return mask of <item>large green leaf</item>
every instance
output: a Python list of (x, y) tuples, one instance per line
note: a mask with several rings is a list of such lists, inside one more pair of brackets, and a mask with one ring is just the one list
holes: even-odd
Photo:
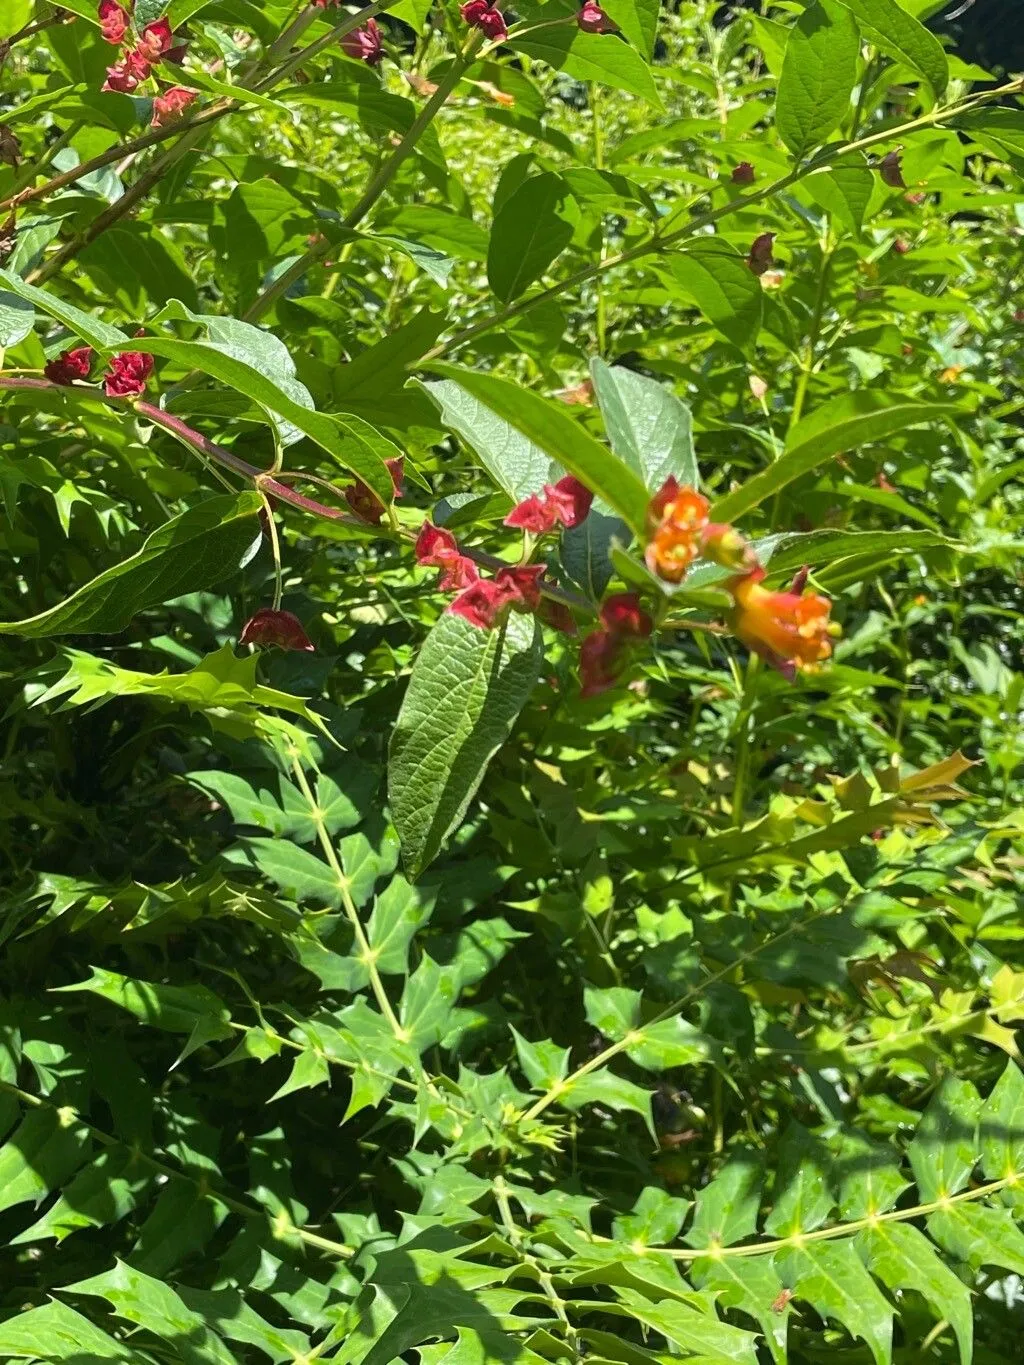
[(928, 81), (936, 97), (940, 97), (945, 91), (949, 78), (949, 66), (945, 51), (938, 39), (915, 18), (896, 0), (837, 0), (852, 13), (866, 30), (865, 36), (878, 47), (911, 67)]
[(721, 521), (734, 521), (785, 486), (833, 457), (862, 445), (881, 440), (909, 427), (955, 415), (961, 410), (953, 405), (931, 402), (866, 389), (840, 395), (819, 407), (791, 431), (784, 451), (773, 464), (718, 501), (713, 508), (714, 519)]
[(512, 614), (505, 625), (488, 632), (447, 611), (431, 632), (417, 658), (389, 748), (388, 786), (391, 811), (401, 839), (404, 862), (414, 877), (431, 862), (461, 820), (495, 751), (505, 742), (537, 678), (542, 658), (540, 631), (534, 619)]
[(731, 1245), (756, 1233), (763, 1175), (763, 1162), (752, 1150), (740, 1148), (731, 1155), (722, 1168), (709, 1184), (697, 1192), (694, 1219), (685, 1236), (688, 1245), (699, 1248), (715, 1245)]
[(858, 1256), (852, 1241), (809, 1243), (800, 1248), (777, 1255), (776, 1266), (783, 1281), (799, 1298), (808, 1301), (822, 1317), (832, 1319), (846, 1328), (852, 1336), (866, 1342), (877, 1365), (891, 1365), (893, 1309), (880, 1292)]
[(933, 1308), (937, 1316), (948, 1320), (957, 1336), (962, 1365), (970, 1365), (973, 1351), (973, 1317), (970, 1291), (967, 1285), (945, 1265), (925, 1235), (909, 1223), (879, 1222), (857, 1235), (856, 1247), (866, 1265), (890, 1290), (912, 1289), (923, 1296)]
[(608, 36), (582, 32), (573, 24), (558, 23), (539, 27), (520, 37), (512, 35), (509, 46), (539, 60), (577, 80), (592, 81), (636, 95), (661, 109), (661, 101), (649, 69), (640, 54), (627, 44), (620, 41), (608, 41)]
[(553, 477), (554, 467), (552, 457), (479, 398), (454, 380), (417, 381), (438, 407), (443, 424), (457, 434), (478, 457), (494, 482), (507, 493), (515, 504), (539, 490)]
[(0, 1356), (47, 1361), (86, 1361), (107, 1360), (127, 1362), (137, 1358), (135, 1353), (93, 1324), (89, 1319), (57, 1300), (52, 1300), (26, 1312), (17, 1313), (0, 1324)]
[(232, 575), (242, 565), (260, 531), (258, 518), (262, 503), (257, 493), (248, 492), (235, 496), (219, 496), (205, 500), (154, 531), (137, 554), (92, 579), (63, 602), (42, 613), (19, 622), (0, 623), (0, 633), (36, 638), (75, 633), (113, 633), (123, 630), (139, 612), (185, 594), (211, 588)]
[(659, 0), (608, 0), (601, 8), (619, 27), (624, 35), (649, 62), (653, 59), (660, 8)]
[(580, 217), (579, 208), (564, 177), (552, 172), (546, 172), (525, 180), (501, 205), (494, 218), (487, 257), (487, 275), (492, 290), (504, 303), (514, 299), (541, 276), (570, 242)]
[(133, 348), (178, 362), (187, 369), (198, 369), (264, 407), (268, 412), (283, 418), (333, 457), (342, 467), (351, 471), (379, 495), (383, 504), (388, 505), (393, 497), (393, 482), (383, 460), (396, 451), (392, 444), (361, 420), (339, 415), (319, 413), (308, 409), (265, 373), (240, 355), (217, 343), (146, 337), (132, 342)]
[(715, 1292), (722, 1306), (741, 1310), (751, 1316), (760, 1326), (775, 1361), (782, 1365), (787, 1361), (786, 1345), (791, 1305), (782, 1297), (784, 1285), (769, 1257), (733, 1257), (701, 1258), (693, 1263), (690, 1274), (698, 1288)]
[(846, 114), (857, 78), (860, 44), (858, 27), (850, 12), (835, 0), (816, 0), (800, 16), (788, 39), (777, 96), (776, 123), (780, 137), (795, 157), (800, 158), (810, 149), (824, 142)]
[(436, 369), (457, 383), (481, 404), (490, 409), (585, 484), (638, 533), (643, 531), (649, 494), (640, 475), (592, 437), (570, 416), (563, 406), (509, 381), (452, 365), (436, 365)]
[(693, 445), (692, 416), (688, 407), (661, 383), (621, 366), (610, 366), (598, 357), (591, 360), (591, 375), (611, 446), (617, 455), (640, 474), (649, 490), (655, 492), (669, 475), (675, 475), (681, 484), (699, 487), (699, 474)]
[(922, 1200), (930, 1203), (956, 1193), (966, 1185), (978, 1157), (978, 1120), (981, 1103), (977, 1090), (971, 1082), (949, 1076), (935, 1093), (917, 1128), (908, 1155)]
[(727, 243), (717, 238), (709, 237), (694, 241), (672, 259), (672, 274), (716, 330), (745, 353), (753, 348), (762, 324), (763, 302), (762, 286), (741, 255)]
[(125, 333), (45, 291), (27, 283), (11, 271), (0, 268), (0, 281), (12, 292), (34, 306), (37, 311), (45, 313), (54, 318), (87, 343), (96, 348), (131, 348), (131, 343)]

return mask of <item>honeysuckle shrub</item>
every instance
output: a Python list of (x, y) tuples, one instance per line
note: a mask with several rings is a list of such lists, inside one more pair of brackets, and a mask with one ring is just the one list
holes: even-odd
[(1019, 77), (975, 66), (929, 28), (931, 0), (817, 0), (732, 10), (705, 2), (313, 3), (7, 0), (0, 8), (0, 940), (0, 1359), (202, 1365), (520, 1363), (1019, 1362), (1024, 1240), (1024, 963), (1021, 343), (1024, 128)]

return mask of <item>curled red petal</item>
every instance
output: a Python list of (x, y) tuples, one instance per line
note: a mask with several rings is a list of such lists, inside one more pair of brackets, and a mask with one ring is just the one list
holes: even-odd
[(572, 475), (566, 475), (555, 484), (545, 486), (544, 493), (549, 505), (554, 508), (557, 518), (565, 528), (570, 529), (582, 523), (590, 512), (594, 497), (593, 492)]
[(289, 611), (263, 607), (245, 622), (239, 637), (239, 643), (263, 646), (276, 646), (286, 650), (313, 652), (314, 648), (299, 618)]

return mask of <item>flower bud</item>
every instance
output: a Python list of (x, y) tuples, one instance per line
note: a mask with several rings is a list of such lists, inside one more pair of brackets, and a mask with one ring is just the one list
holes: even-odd
[(773, 254), (773, 245), (776, 234), (768, 231), (759, 235), (752, 244), (747, 259), (748, 266), (755, 275), (762, 276), (775, 265)]
[(97, 11), (100, 24), (101, 37), (107, 42), (116, 46), (121, 44), (129, 27), (130, 19), (129, 13), (115, 0), (100, 0)]
[(732, 184), (739, 186), (747, 186), (753, 184), (756, 178), (756, 172), (753, 164), (748, 161), (745, 161), (738, 164), (733, 170), (730, 177)]
[(896, 149), (888, 154), (879, 161), (876, 167), (884, 184), (890, 187), (903, 189), (907, 188), (902, 171), (902, 153), (900, 149)]
[(53, 383), (63, 385), (70, 385), (77, 380), (87, 380), (90, 371), (93, 354), (92, 348), (86, 346), (63, 351), (54, 359), (48, 362), (44, 368), (44, 376)]
[(154, 362), (152, 356), (146, 353), (126, 352), (114, 355), (111, 359), (109, 369), (104, 378), (104, 391), (108, 397), (124, 397), (137, 396), (144, 391), (147, 380), (153, 369)]
[(619, 27), (601, 8), (595, 0), (584, 0), (584, 4), (577, 13), (576, 18), (579, 29), (588, 33), (603, 34), (619, 32)]
[(300, 620), (292, 612), (271, 608), (261, 608), (244, 625), (239, 637), (239, 643), (261, 646), (276, 646), (283, 649), (310, 652), (314, 651), (314, 646), (308, 637)]
[(382, 38), (381, 30), (372, 16), (363, 26), (348, 33), (341, 39), (340, 46), (347, 55), (370, 66), (378, 66), (383, 58)]

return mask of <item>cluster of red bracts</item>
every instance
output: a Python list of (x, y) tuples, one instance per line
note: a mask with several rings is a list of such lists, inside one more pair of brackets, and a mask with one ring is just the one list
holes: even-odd
[(833, 640), (840, 628), (829, 621), (830, 601), (815, 594), (804, 592), (806, 572), (799, 574), (788, 592), (771, 591), (761, 586), (766, 574), (753, 549), (732, 525), (711, 522), (709, 501), (691, 487), (681, 487), (671, 476), (651, 501), (648, 512), (646, 564), (654, 575), (672, 584), (680, 584), (693, 560), (700, 555), (733, 572), (722, 585), (732, 596), (733, 607), (728, 620), (734, 634), (753, 651), (791, 679), (798, 669), (812, 670), (831, 656)]
[(642, 607), (637, 592), (610, 595), (603, 603), (600, 612), (601, 626), (583, 639), (580, 654), (581, 697), (588, 698), (603, 693), (616, 685), (627, 663), (632, 647), (650, 636), (653, 630), (653, 619)]
[[(108, 68), (103, 91), (131, 94), (150, 77), (153, 67), (163, 60), (180, 62), (184, 52), (184, 47), (174, 48), (171, 25), (167, 18), (155, 20), (136, 33), (133, 23), (134, 0), (127, 0), (127, 7), (116, 0), (100, 0), (97, 10), (102, 36), (107, 42), (122, 48), (118, 61)], [(156, 95), (153, 104), (152, 124), (157, 127), (179, 117), (199, 92), (175, 85)]]
[[(123, 352), (113, 356), (103, 377), (104, 393), (109, 397), (133, 397), (141, 394), (153, 369), (153, 357), (149, 354), (134, 352)], [(86, 346), (63, 351), (46, 365), (43, 372), (46, 378), (55, 384), (66, 385), (87, 380), (92, 366), (93, 354), (92, 348)]]
[[(469, 26), (478, 28), (492, 41), (502, 41), (509, 36), (505, 19), (494, 0), (467, 0), (460, 7), (461, 16)], [(575, 16), (576, 23), (583, 32), (598, 34), (619, 33), (619, 27), (602, 9), (596, 0), (585, 0)]]

